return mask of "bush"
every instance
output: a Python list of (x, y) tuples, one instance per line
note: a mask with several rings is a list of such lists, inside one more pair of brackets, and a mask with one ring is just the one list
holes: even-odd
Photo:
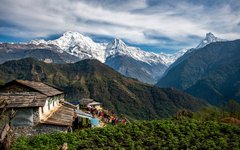
[(29, 137), (28, 138), (24, 137), (19, 138), (11, 147), (13, 150), (18, 149), (47, 149), (52, 150), (59, 149), (60, 145), (66, 142), (68, 145), (69, 149), (239, 149), (240, 145), (240, 127), (210, 121), (208, 122), (204, 122), (191, 119), (175, 120), (169, 120), (142, 121), (138, 121), (127, 125), (110, 126), (103, 128), (86, 129), (71, 133), (62, 133), (46, 134)]

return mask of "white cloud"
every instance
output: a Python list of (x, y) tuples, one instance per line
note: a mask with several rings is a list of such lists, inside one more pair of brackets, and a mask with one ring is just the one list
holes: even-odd
[[(84, 34), (88, 34), (103, 35), (121, 38), (130, 42), (137, 43), (157, 45), (163, 47), (176, 48), (179, 44), (179, 48), (194, 46), (197, 44), (195, 39), (189, 37), (201, 37), (210, 31), (222, 38), (233, 39), (240, 37), (239, 28), (239, 22), (240, 10), (232, 10), (228, 4), (217, 7), (210, 7), (203, 5), (196, 5), (184, 2), (179, 2), (177, 1), (171, 5), (164, 5), (148, 6), (147, 1), (143, 0), (113, 1), (106, 0), (96, 1), (87, 1), (67, 0), (63, 1), (55, 0), (41, 0), (37, 1), (33, 0), (23, 0), (19, 1), (7, 0), (1, 0), (0, 11), (0, 19), (11, 22), (25, 30), (15, 28), (17, 27), (0, 28), (0, 34), (24, 37), (32, 37), (34, 38), (48, 36), (54, 34), (60, 34), (68, 30), (78, 31)], [(152, 36), (145, 36), (150, 30), (153, 35), (172, 39), (171, 45), (162, 39), (153, 38)]]

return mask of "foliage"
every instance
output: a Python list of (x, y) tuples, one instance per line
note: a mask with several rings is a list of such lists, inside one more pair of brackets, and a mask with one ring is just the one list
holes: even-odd
[(220, 121), (230, 117), (230, 118), (234, 119), (234, 118), (239, 120), (240, 118), (240, 105), (237, 101), (230, 99), (227, 104), (222, 106), (223, 107), (217, 108), (219, 107), (215, 107), (209, 106), (211, 107), (205, 107), (199, 111), (193, 113), (193, 118), (198, 119), (196, 120), (207, 121)]
[(239, 51), (240, 44), (240, 40), (236, 40), (234, 41), (218, 42), (214, 42), (202, 48), (197, 50), (193, 50), (186, 54), (181, 57), (168, 68), (168, 71), (164, 77), (160, 79), (157, 85), (164, 87), (174, 87), (179, 89), (184, 90), (194, 96), (207, 100), (211, 104), (219, 106), (226, 103), (230, 99), (234, 99), (240, 103), (240, 68), (240, 49)]
[(104, 128), (98, 128), (82, 130), (71, 133), (61, 133), (47, 134), (29, 137), (28, 138), (24, 137), (19, 138), (12, 146), (12, 150), (21, 149), (58, 149), (64, 142), (68, 143), (69, 149), (194, 149), (240, 149), (240, 129), (239, 127), (211, 121), (207, 122), (204, 122), (191, 119), (182, 119), (180, 120), (165, 120), (143, 121), (138, 121), (128, 125), (108, 126)]
[(103, 64), (96, 60), (85, 60), (72, 64), (49, 64), (29, 58), (15, 61), (10, 61), (0, 65), (0, 76), (2, 81), (7, 82), (16, 79), (32, 80), (44, 82), (54, 85), (65, 90), (65, 98), (70, 101), (78, 101), (82, 98), (92, 98), (102, 103), (104, 107), (118, 114), (124, 114), (135, 119), (152, 119), (169, 117), (175, 114), (177, 110), (185, 108), (195, 111), (206, 105), (206, 103), (201, 101), (200, 100), (180, 91), (172, 89), (163, 89), (142, 83), (134, 79), (125, 77)]
[(230, 99), (225, 107), (226, 111), (230, 112), (230, 116), (232, 117), (235, 117), (240, 119), (240, 104), (236, 101), (232, 99)]
[(193, 114), (193, 118), (198, 120), (205, 121), (218, 121), (227, 116), (228, 116), (228, 112), (224, 112), (222, 109), (215, 107), (207, 107), (200, 110), (201, 111), (196, 112)]

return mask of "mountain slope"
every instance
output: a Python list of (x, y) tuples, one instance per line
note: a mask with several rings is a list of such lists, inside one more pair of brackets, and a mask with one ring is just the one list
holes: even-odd
[(109, 57), (108, 57), (105, 63), (106, 65), (110, 66), (115, 70), (124, 75), (128, 77), (131, 77), (147, 83), (153, 84), (157, 82), (160, 77), (159, 75), (163, 74), (164, 72), (167, 68), (168, 67), (162, 64), (150, 64), (135, 60), (136, 59), (130, 58), (132, 57), (117, 55), (119, 56)]
[[(80, 58), (81, 60), (86, 59), (96, 59), (104, 63), (126, 76), (132, 77), (146, 83), (152, 83), (150, 84), (156, 83), (159, 78), (170, 64), (174, 62), (177, 58), (183, 55), (186, 51), (181, 51), (174, 54), (168, 54), (160, 53), (158, 54), (141, 50), (140, 48), (129, 46), (120, 39), (114, 39), (108, 43), (96, 43), (91, 39), (77, 32), (69, 31), (65, 33), (61, 37), (55, 40), (51, 40), (47, 41), (43, 40), (35, 40), (29, 43), (39, 45), (43, 44), (48, 46), (53, 45), (58, 47), (64, 51), (70, 54)], [(138, 71), (134, 73), (133, 66), (135, 66)], [(123, 59), (118, 59), (123, 57), (128, 63), (123, 62)], [(124, 68), (129, 71), (124, 71), (119, 68)], [(117, 67), (116, 66), (116, 62), (118, 62)]]
[(122, 75), (114, 71), (110, 68), (96, 60), (85, 60), (72, 64), (48, 64), (29, 58), (16, 61), (10, 61), (0, 65), (0, 83), (4, 83), (14, 79), (22, 79), (42, 81), (52, 84), (65, 90), (67, 100), (78, 100), (84, 97), (89, 97), (101, 102), (102, 102), (104, 107), (111, 109), (120, 114), (121, 113), (125, 114), (133, 118), (140, 119), (149, 119), (167, 117), (175, 114), (178, 109), (186, 108), (195, 111), (207, 104), (198, 99), (177, 90), (171, 89), (161, 89), (157, 87), (142, 83), (136, 80), (122, 76)]
[(212, 104), (220, 105), (224, 103), (230, 99), (237, 99), (240, 103), (240, 75), (240, 40), (234, 40), (236, 41), (216, 42), (212, 43), (202, 48), (193, 51), (185, 55), (173, 64), (164, 77), (159, 81), (157, 85), (164, 87), (174, 87), (179, 89), (184, 90), (195, 96), (208, 100)]
[[(2, 58), (0, 59), (0, 63), (10, 60), (19, 59), (29, 57), (33, 57), (39, 60), (51, 63), (58, 63), (75, 62), (80, 60), (89, 59), (96, 59), (106, 64), (122, 74), (129, 77), (135, 78), (141, 81), (146, 83), (155, 84), (164, 73), (169, 66), (178, 58), (188, 51), (187, 49), (180, 50), (180, 51), (174, 54), (156, 53), (148, 52), (144, 51), (137, 47), (129, 46), (120, 39), (115, 39), (108, 43), (95, 43), (92, 39), (77, 32), (66, 32), (60, 37), (58, 39), (46, 41), (44, 40), (34, 40), (28, 43), (16, 44), (0, 44), (0, 47)], [(198, 45), (196, 49), (203, 47), (212, 42), (222, 41), (222, 39), (217, 38), (211, 33), (207, 33), (205, 39)]]
[(69, 32), (66, 32), (60, 37), (58, 39), (46, 41), (42, 39), (40, 40), (34, 40), (30, 42), (30, 44), (41, 45), (54, 45), (58, 47), (64, 51), (70, 54), (78, 57), (82, 59), (96, 59), (104, 63), (108, 57), (110, 57), (118, 55), (122, 55), (130, 57), (136, 60), (151, 64), (152, 63), (161, 63), (167, 65), (171, 64), (173, 62), (179, 57), (182, 55), (182, 52), (171, 55), (169, 53), (169, 55), (162, 53), (156, 54), (158, 53), (147, 52), (140, 49), (140, 48), (129, 46), (121, 40), (119, 39), (114, 39), (108, 43), (97, 43), (92, 40), (92, 39), (77, 32), (67, 31)]
[(38, 59), (39, 60), (49, 63), (70, 63), (75, 62), (80, 60), (78, 57), (71, 55), (61, 50), (54, 46), (39, 45), (29, 44), (14, 44), (2, 43), (4, 44), (0, 44), (0, 64), (10, 60), (15, 60), (29, 57), (33, 57)]
[(86, 37), (81, 34), (77, 32), (72, 32), (68, 31), (70, 32), (65, 32), (62, 36), (57, 39), (53, 40), (46, 41), (44, 40), (34, 40), (29, 43), (31, 43), (37, 45), (41, 44), (48, 45), (53, 45), (57, 46), (62, 50), (74, 56), (78, 57), (82, 60), (83, 59), (89, 59), (94, 58), (92, 59), (97, 59), (102, 62), (104, 62), (105, 58), (105, 52), (104, 50), (105, 48), (103, 44), (96, 43), (91, 39), (88, 37)]

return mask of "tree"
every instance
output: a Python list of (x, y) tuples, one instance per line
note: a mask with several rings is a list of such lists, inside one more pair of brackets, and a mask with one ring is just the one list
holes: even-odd
[(179, 110), (176, 114), (176, 119), (188, 118), (192, 118), (193, 116), (193, 114), (190, 110), (183, 109)]
[(230, 113), (230, 116), (233, 117), (235, 117), (240, 118), (240, 104), (236, 101), (232, 99), (231, 98), (228, 102), (226, 108), (227, 106), (227, 111), (231, 112)]

